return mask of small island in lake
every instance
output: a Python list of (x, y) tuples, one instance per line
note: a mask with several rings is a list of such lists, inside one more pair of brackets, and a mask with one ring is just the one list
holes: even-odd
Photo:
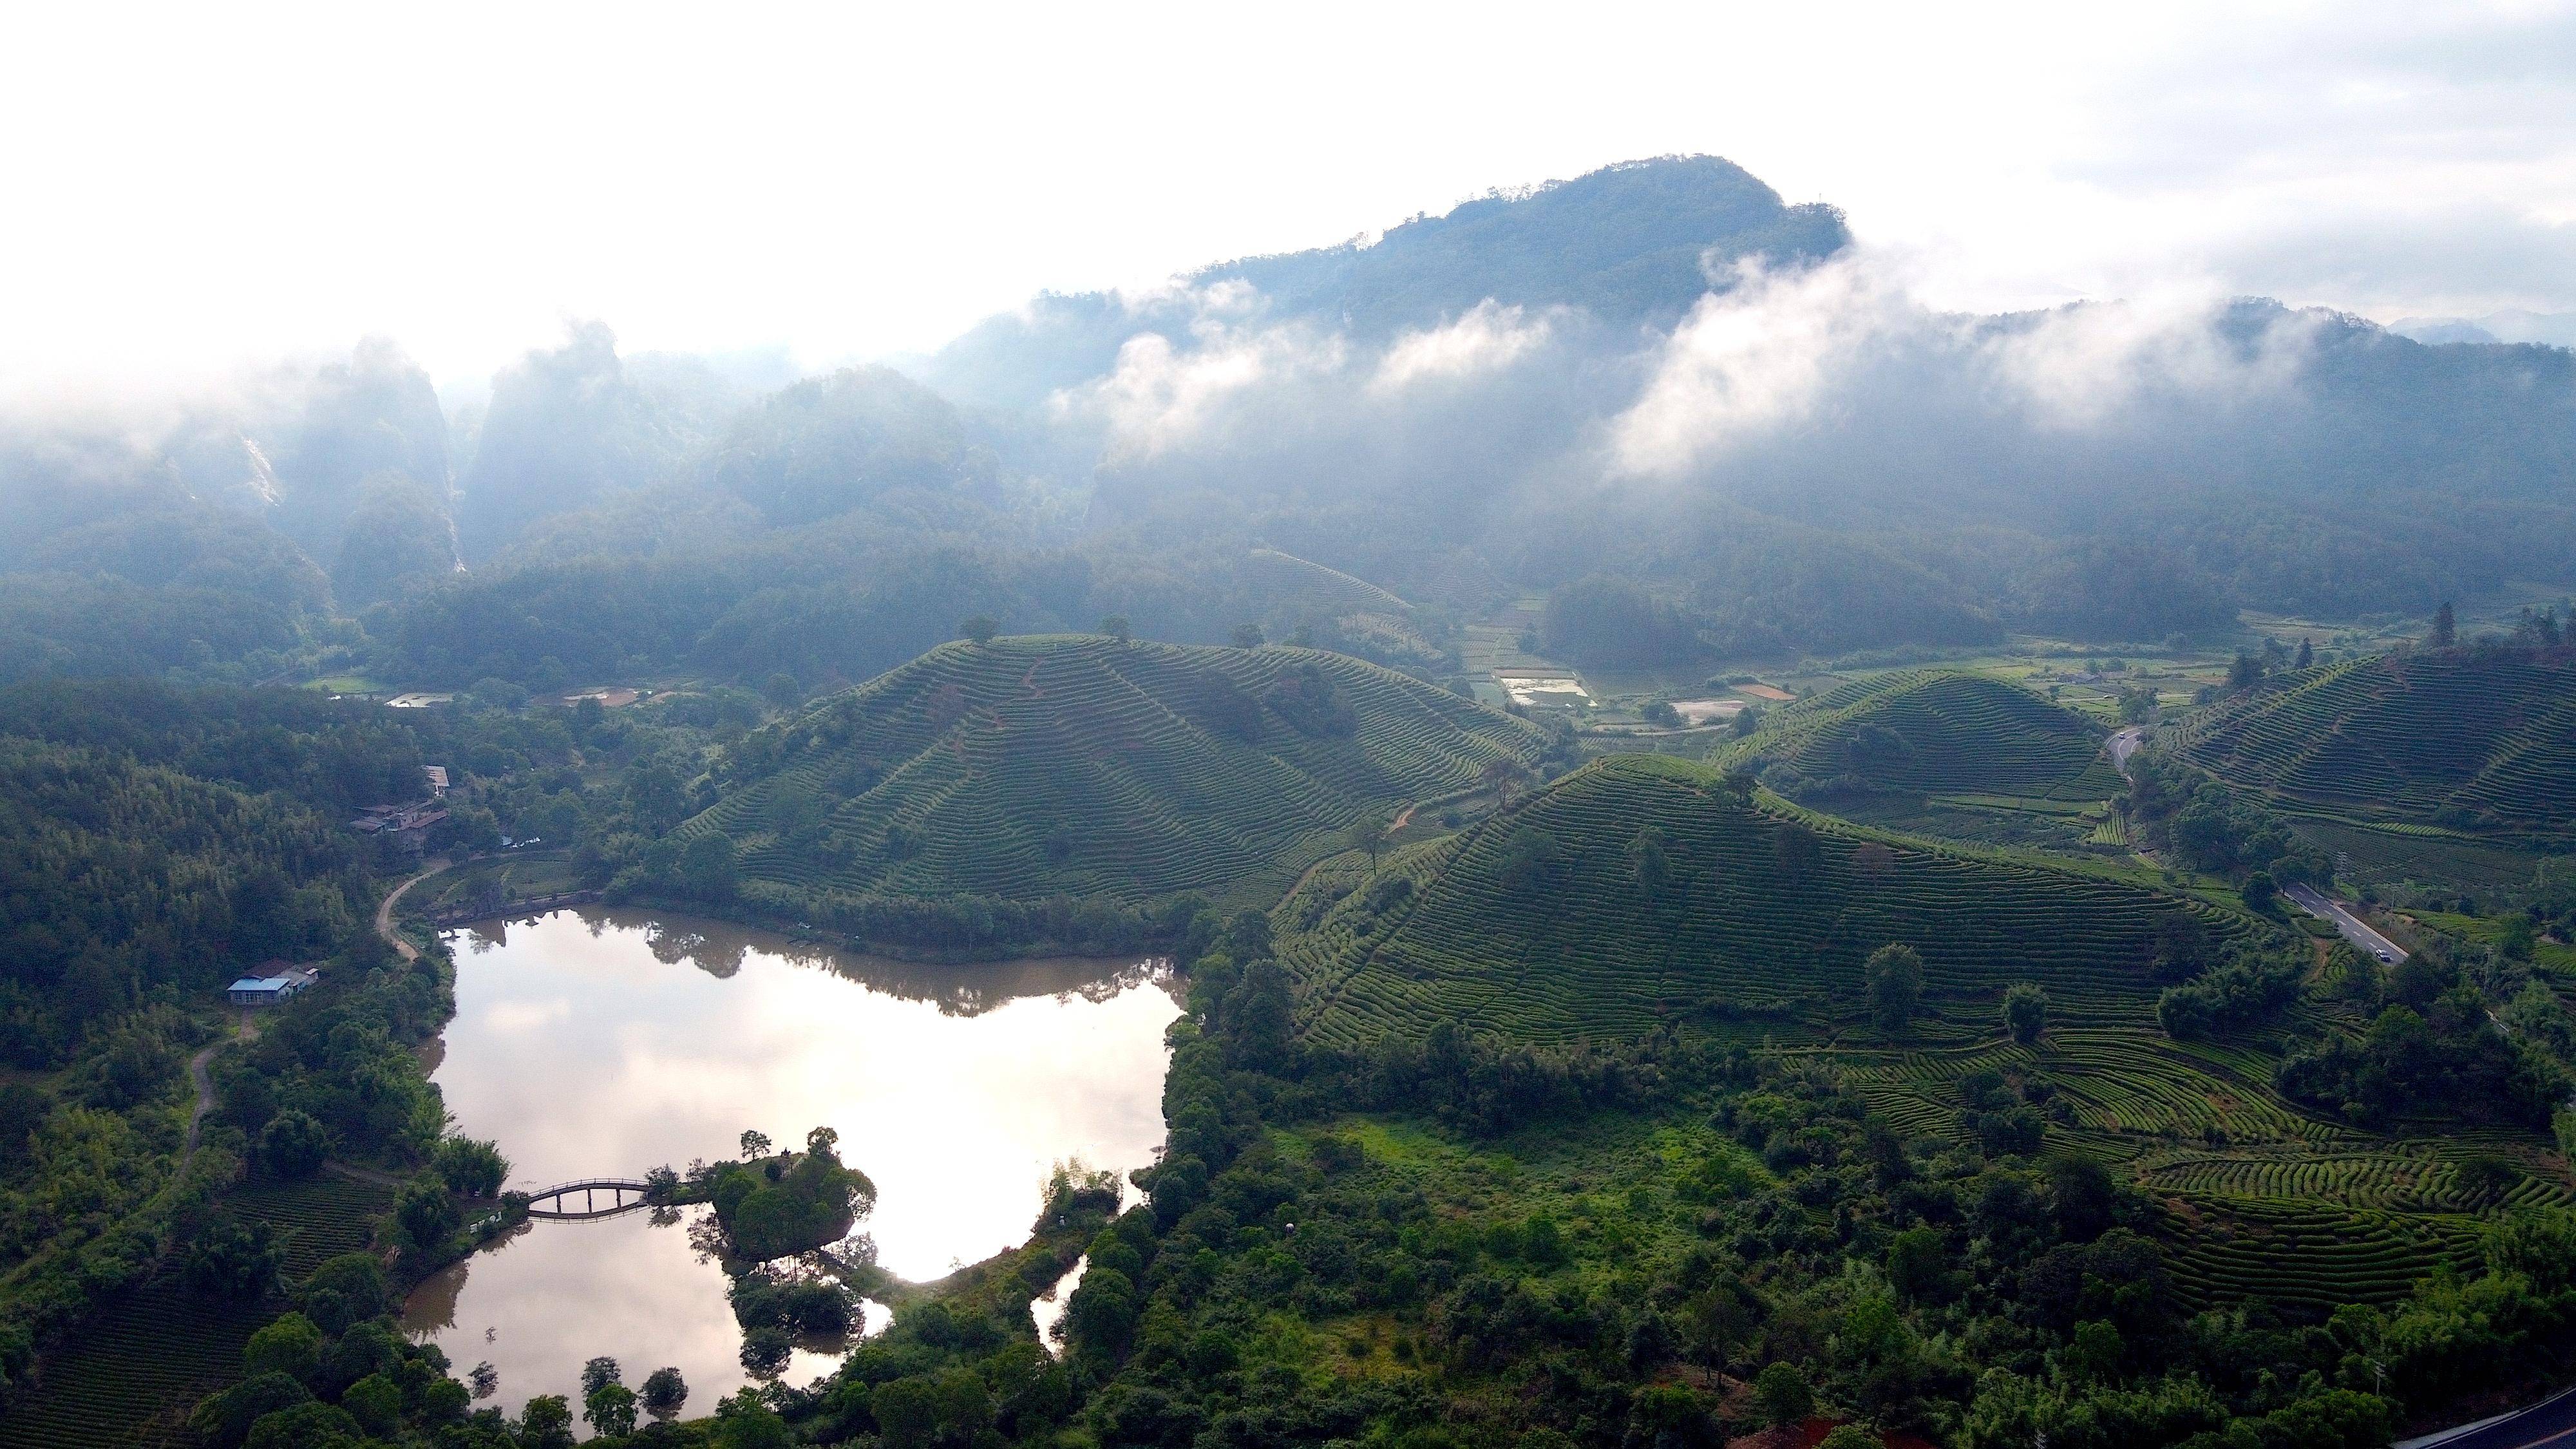
[(822, 1248), (842, 1240), (874, 1204), (877, 1189), (863, 1172), (843, 1165), (837, 1154), (837, 1132), (826, 1126), (809, 1131), (805, 1152), (770, 1153), (771, 1141), (754, 1130), (742, 1134), (745, 1160), (719, 1163), (692, 1172), (689, 1195), (709, 1202), (737, 1259), (761, 1262)]

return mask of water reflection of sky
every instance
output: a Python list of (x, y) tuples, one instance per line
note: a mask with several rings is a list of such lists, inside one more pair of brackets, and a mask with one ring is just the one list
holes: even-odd
[[(515, 1415), (532, 1394), (558, 1393), (578, 1402), (581, 1365), (603, 1354), (619, 1360), (627, 1386), (639, 1389), (646, 1374), (666, 1365), (680, 1368), (691, 1393), (685, 1412), (702, 1416), (751, 1380), (739, 1362), (741, 1337), (725, 1297), (726, 1277), (691, 1247), (685, 1221), (660, 1224), (641, 1212), (596, 1221), (534, 1223), (426, 1281), (406, 1303), (405, 1326), (416, 1338), (435, 1339), (461, 1379), (478, 1363), (492, 1363), (500, 1377), (492, 1403)], [(840, 1360), (829, 1344), (799, 1347), (782, 1378), (800, 1385), (831, 1371)], [(885, 1311), (870, 1304), (871, 1326), (881, 1326)]]
[[(929, 1279), (1024, 1241), (1052, 1165), (1068, 1159), (1122, 1170), (1146, 1163), (1161, 1140), (1162, 1035), (1178, 1008), (1146, 962), (1036, 961), (941, 967), (819, 952), (735, 926), (585, 910), (457, 936), (458, 1006), (434, 1074), (463, 1133), (497, 1139), (523, 1189), (586, 1176), (640, 1177), (651, 1166), (731, 1156), (745, 1127), (790, 1144), (818, 1124), (837, 1129), (844, 1160), (870, 1174), (880, 1193), (868, 1230), (884, 1266), (905, 1278)], [(574, 1387), (561, 1370), (597, 1353), (617, 1354), (634, 1379), (665, 1361), (715, 1388), (739, 1345), (715, 1267), (698, 1262), (679, 1227), (653, 1229), (638, 1215), (602, 1224), (543, 1224), (497, 1254), (474, 1258), (446, 1304), (419, 1302), (418, 1313), (455, 1322), (437, 1335), (461, 1370), (487, 1358), (503, 1370), (503, 1402)], [(657, 1318), (680, 1358), (619, 1354), (602, 1330)], [(557, 1340), (495, 1357), (484, 1338), (496, 1349), (513, 1338)]]

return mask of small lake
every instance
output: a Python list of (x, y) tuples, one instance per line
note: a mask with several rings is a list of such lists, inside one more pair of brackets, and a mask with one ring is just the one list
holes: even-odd
[[(433, 1076), (463, 1134), (496, 1140), (512, 1163), (510, 1186), (526, 1190), (586, 1177), (640, 1178), (650, 1167), (733, 1157), (746, 1127), (793, 1145), (818, 1124), (836, 1129), (843, 1160), (873, 1178), (879, 1197), (866, 1231), (884, 1268), (905, 1279), (925, 1281), (1025, 1242), (1053, 1167), (1069, 1160), (1122, 1172), (1148, 1162), (1163, 1139), (1160, 1098), (1168, 1057), (1162, 1034), (1180, 1011), (1158, 962), (1049, 959), (939, 967), (833, 952), (732, 925), (652, 913), (585, 909), (454, 933), (458, 1013), (443, 1035)], [(681, 1369), (695, 1414), (747, 1382), (721, 1270), (691, 1245), (687, 1211), (582, 1222), (535, 1222), (423, 1284), (406, 1308), (406, 1327), (445, 1350), (459, 1373), (488, 1360), (500, 1374), (495, 1403), (512, 1412), (535, 1393), (577, 1395), (580, 1364), (599, 1354), (619, 1359), (630, 1387), (663, 1364)], [(838, 1362), (830, 1344), (801, 1348), (786, 1377), (800, 1384)]]

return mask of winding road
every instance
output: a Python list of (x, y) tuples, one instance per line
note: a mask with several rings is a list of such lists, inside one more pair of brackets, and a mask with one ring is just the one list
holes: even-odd
[(2128, 761), (2145, 742), (2149, 728), (2144, 725), (2129, 725), (2116, 730), (2109, 736), (2106, 745), (2116, 770), (2126, 777)]

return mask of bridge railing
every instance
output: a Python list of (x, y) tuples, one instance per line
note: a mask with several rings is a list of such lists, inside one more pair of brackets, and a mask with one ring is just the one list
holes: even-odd
[[(604, 1215), (649, 1205), (650, 1183), (623, 1179), (584, 1179), (559, 1184), (526, 1194), (529, 1215), (543, 1217)], [(602, 1192), (612, 1194), (612, 1203), (604, 1208), (596, 1204), (595, 1195)], [(566, 1206), (567, 1199), (579, 1194), (584, 1200), (579, 1208)]]

